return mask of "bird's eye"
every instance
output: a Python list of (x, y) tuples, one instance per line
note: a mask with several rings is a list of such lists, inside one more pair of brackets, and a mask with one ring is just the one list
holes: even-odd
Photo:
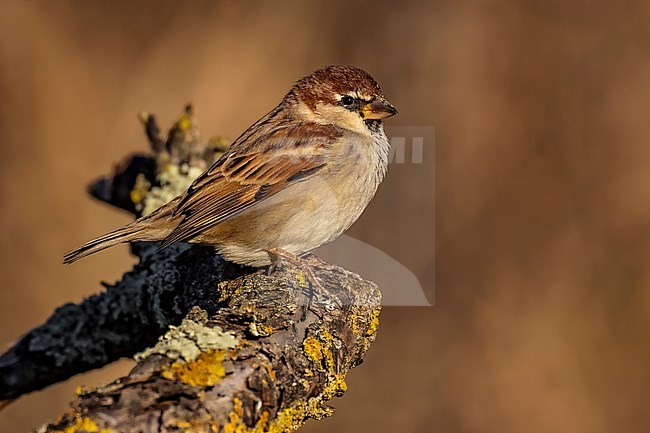
[(340, 101), (342, 105), (347, 106), (351, 106), (354, 102), (354, 98), (348, 95), (343, 95)]

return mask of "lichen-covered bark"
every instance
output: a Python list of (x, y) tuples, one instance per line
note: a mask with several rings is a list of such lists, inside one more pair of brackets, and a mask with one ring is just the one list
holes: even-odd
[(193, 306), (198, 306), (212, 314), (218, 309), (217, 282), (252, 270), (225, 262), (210, 247), (178, 245), (154, 255), (155, 244), (134, 245), (134, 250), (142, 260), (115, 285), (107, 285), (104, 292), (90, 297), (79, 304), (66, 304), (58, 308), (45, 323), (24, 336), (0, 357), (0, 400), (12, 399), (66, 379), (76, 374), (104, 366), (122, 357), (130, 357), (152, 344), (171, 325), (178, 325)]
[[(155, 346), (137, 355), (138, 364), (127, 377), (96, 389), (82, 391), (74, 403), (73, 410), (58, 421), (42, 428), (41, 432), (83, 431), (83, 425), (91, 424), (96, 431), (133, 432), (173, 432), (180, 431), (203, 432), (293, 432), (309, 418), (320, 419), (333, 413), (325, 402), (346, 391), (345, 377), (349, 370), (360, 363), (374, 338), (378, 322), (380, 295), (376, 286), (345, 270), (325, 264), (314, 258), (310, 258), (311, 265), (327, 290), (344, 300), (345, 308), (332, 307), (332, 303), (314, 303), (312, 290), (300, 269), (289, 267), (270, 274), (260, 271), (224, 281), (215, 286), (215, 295), (222, 306), (213, 315), (198, 307), (194, 308), (181, 324), (166, 333)], [(325, 300), (330, 294), (316, 293)]]

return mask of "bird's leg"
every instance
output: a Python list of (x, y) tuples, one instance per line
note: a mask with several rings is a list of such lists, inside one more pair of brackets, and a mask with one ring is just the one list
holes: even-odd
[(283, 257), (275, 252), (276, 249), (267, 250), (271, 260), (271, 263), (267, 270), (267, 276), (269, 276), (279, 269), (283, 268), (285, 265), (285, 261)]
[[(342, 306), (340, 300), (336, 294), (323, 285), (315, 274), (312, 265), (302, 258), (289, 252), (279, 248), (272, 248), (267, 251), (271, 258), (272, 263), (269, 268), (269, 272), (273, 272), (278, 268), (284, 266), (284, 263), (290, 263), (304, 272), (312, 288), (309, 294), (311, 302), (316, 294), (313, 289), (317, 289), (320, 293), (326, 293), (332, 301), (340, 307)], [(329, 304), (329, 302), (325, 302), (325, 304)]]
[(304, 259), (285, 250), (278, 248), (272, 248), (267, 251), (271, 258), (271, 265), (269, 268), (269, 273), (273, 272), (277, 269), (284, 267), (288, 263), (298, 268), (306, 274), (308, 279), (312, 286), (323, 289), (322, 285), (313, 272), (312, 268)]

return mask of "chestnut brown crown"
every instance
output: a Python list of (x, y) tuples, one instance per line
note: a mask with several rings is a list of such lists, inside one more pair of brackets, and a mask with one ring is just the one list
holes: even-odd
[[(328, 116), (323, 112), (317, 107), (339, 107), (344, 108), (349, 112), (357, 112), (363, 121), (377, 121), (398, 114), (397, 110), (385, 99), (380, 86), (369, 73), (359, 68), (351, 66), (330, 66), (318, 70), (298, 81), (291, 90), (285, 99), (289, 101), (296, 100), (308, 106), (313, 112)], [(329, 119), (334, 123), (345, 123), (345, 119), (333, 112)]]
[(383, 98), (383, 93), (379, 85), (370, 74), (359, 68), (351, 66), (330, 66), (317, 70), (308, 76), (301, 79), (295, 84), (290, 93), (312, 108), (318, 103), (323, 103), (336, 104), (339, 102), (336, 96), (354, 93), (365, 96), (367, 98), (378, 97)]

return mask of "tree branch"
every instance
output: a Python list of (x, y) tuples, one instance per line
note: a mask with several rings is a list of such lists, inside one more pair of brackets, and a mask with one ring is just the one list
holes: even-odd
[(212, 314), (217, 310), (215, 287), (219, 281), (245, 273), (246, 268), (224, 262), (210, 247), (178, 245), (154, 255), (155, 244), (138, 244), (133, 249), (142, 260), (115, 285), (105, 285), (106, 291), (90, 297), (80, 304), (68, 303), (58, 308), (46, 322), (23, 337), (0, 357), (0, 400), (11, 399), (69, 378), (74, 375), (104, 366), (122, 357), (130, 357), (152, 344), (171, 325), (178, 325), (193, 306), (198, 306)]
[(315, 304), (301, 269), (287, 268), (268, 276), (264, 270), (221, 282), (214, 294), (221, 308), (212, 316), (198, 306), (194, 308), (178, 327), (167, 332), (155, 346), (137, 355), (138, 364), (127, 377), (93, 390), (82, 391), (73, 405), (73, 410), (55, 423), (43, 427), (39, 432), (73, 431), (89, 427), (122, 432), (189, 431), (196, 432), (277, 431), (294, 431), (309, 418), (320, 419), (333, 413), (324, 403), (346, 391), (345, 377), (350, 369), (362, 362), (365, 353), (374, 338), (378, 320), (380, 297), (378, 289), (372, 284), (340, 268), (327, 265), (312, 257), (313, 268), (325, 287), (346, 300), (347, 307), (330, 309), (329, 304)]

